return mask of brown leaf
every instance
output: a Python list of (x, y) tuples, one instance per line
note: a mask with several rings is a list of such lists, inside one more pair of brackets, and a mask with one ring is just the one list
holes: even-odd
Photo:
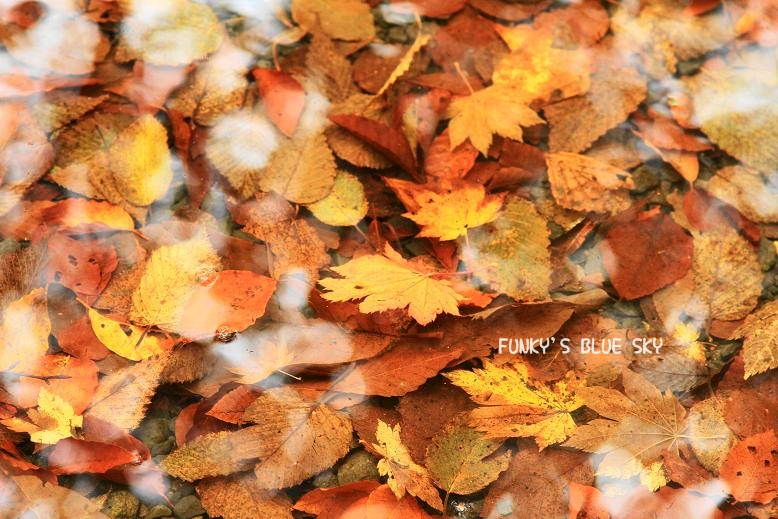
[(294, 509), (315, 515), (320, 519), (341, 519), (343, 515), (353, 504), (366, 498), (380, 485), (377, 481), (365, 480), (331, 488), (317, 488), (306, 493), (295, 503)]
[(560, 206), (579, 211), (591, 211), (601, 213), (615, 213), (627, 209), (631, 204), (628, 190), (634, 187), (633, 181), (627, 172), (586, 156), (565, 152), (547, 154), (548, 176), (553, 196)]
[(217, 516), (226, 519), (254, 519), (260, 517), (264, 519), (291, 519), (291, 501), (281, 492), (271, 492), (258, 488), (254, 477), (245, 475), (233, 478), (217, 478), (204, 480), (197, 485), (197, 490), (202, 504), (210, 516)]
[(343, 378), (339, 380), (330, 388), (334, 391), (369, 395), (392, 396), (401, 396), (414, 390), (420, 386), (429, 378), (433, 377), (453, 360), (459, 357), (461, 349), (443, 350), (428, 346), (420, 348), (416, 345), (400, 344), (381, 356), (370, 359), (359, 364)]
[(10, 477), (4, 485), (4, 502), (3, 513), (13, 518), (22, 517), (54, 519), (64, 519), (74, 517), (86, 519), (109, 519), (102, 513), (98, 504), (71, 489), (44, 482), (35, 476), (25, 475)]
[(257, 424), (232, 432), (217, 432), (204, 435), (187, 444), (167, 457), (162, 464), (163, 469), (173, 476), (191, 481), (211, 476), (225, 475), (254, 468), (259, 488), (267, 489), (288, 487), (296, 484), (332, 465), (347, 452), (352, 434), (351, 422), (345, 416), (324, 405), (315, 405), (304, 401), (295, 390), (288, 387), (280, 387), (266, 391), (249, 406), (244, 414), (244, 419)]
[(635, 299), (652, 293), (684, 276), (691, 266), (693, 243), (691, 238), (667, 215), (660, 213), (656, 214), (644, 213), (632, 221), (612, 227), (608, 232), (602, 246), (604, 266), (614, 287), (623, 298)]
[(359, 115), (330, 114), (328, 118), (339, 126), (355, 135), (384, 154), (391, 160), (416, 179), (419, 180), (415, 156), (405, 136), (398, 130), (382, 123)]

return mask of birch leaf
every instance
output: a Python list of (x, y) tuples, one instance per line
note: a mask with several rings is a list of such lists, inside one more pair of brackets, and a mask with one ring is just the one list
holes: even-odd
[(145, 330), (131, 325), (125, 325), (104, 316), (90, 307), (88, 313), (92, 329), (97, 337), (108, 349), (121, 356), (133, 361), (139, 361), (164, 352), (162, 341), (155, 335), (147, 334)]
[(357, 176), (338, 170), (331, 193), (324, 198), (307, 206), (313, 215), (320, 221), (326, 224), (336, 226), (349, 226), (356, 225), (367, 213), (368, 205), (363, 187)]
[(572, 153), (561, 152), (547, 154), (548, 175), (552, 193), (558, 204), (565, 208), (580, 211), (589, 211), (601, 213), (615, 213), (627, 209), (631, 203), (628, 190), (634, 187), (633, 181), (627, 172), (595, 159)]
[(200, 277), (211, 274), (220, 267), (219, 259), (204, 231), (200, 235), (173, 245), (163, 246), (153, 252), (146, 264), (145, 270), (132, 296), (131, 320), (141, 326), (157, 326), (163, 330), (178, 334), (188, 295), (193, 291)]
[(356, 258), (341, 266), (332, 268), (343, 279), (331, 278), (322, 279), (319, 283), (328, 291), (322, 296), (329, 301), (346, 301), (354, 299), (363, 299), (359, 306), (360, 311), (365, 313), (378, 312), (386, 310), (407, 308), (410, 316), (421, 324), (429, 324), (441, 313), (459, 315), (458, 302), (464, 298), (455, 292), (448, 281), (434, 279), (427, 274), (413, 267), (387, 244), (384, 255), (369, 255)]
[(48, 339), (51, 330), (51, 326), (46, 303), (46, 295), (44, 289), (35, 289), (28, 294), (10, 304), (3, 309), (0, 327), (0, 371), (20, 373), (33, 372), (36, 367), (49, 348)]

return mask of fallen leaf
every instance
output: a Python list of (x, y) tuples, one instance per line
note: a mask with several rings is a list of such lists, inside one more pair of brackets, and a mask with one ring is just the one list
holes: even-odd
[(570, 436), (577, 427), (570, 413), (583, 405), (582, 399), (568, 389), (564, 380), (552, 386), (530, 379), (527, 366), (519, 359), (509, 364), (499, 366), (484, 360), (484, 368), (471, 371), (457, 370), (444, 375), (456, 385), (467, 391), (473, 401), (481, 406), (471, 411), (467, 423), (490, 438), (523, 437), (534, 437), (541, 450), (553, 444), (562, 442)]
[(260, 317), (264, 315), (267, 304), (278, 285), (274, 279), (250, 271), (234, 270), (223, 270), (208, 277), (192, 289), (185, 302), (185, 308), (178, 326), (179, 333), (190, 338), (213, 337), (220, 328), (227, 328), (240, 332), (252, 325)]
[(303, 29), (308, 33), (319, 27), (329, 38), (353, 41), (371, 41), (375, 35), (375, 29), (372, 14), (368, 5), (360, 0), (336, 0), (332, 1), (316, 0), (293, 0), (291, 7), (292, 18)]
[(299, 82), (287, 73), (270, 69), (256, 68), (251, 71), (257, 83), (267, 115), (280, 131), (288, 137), (292, 137), (296, 128), (305, 103), (305, 92)]
[(84, 519), (108, 519), (109, 517), (100, 511), (100, 505), (77, 492), (68, 488), (49, 483), (45, 483), (35, 476), (29, 475), (19, 475), (8, 478), (8, 485), (3, 488), (9, 488), (8, 508), (3, 511), (11, 515), (8, 517), (21, 517), (61, 519), (72, 517), (76, 514)]
[(409, 70), (414, 59), (419, 52), (431, 39), (430, 35), (419, 32), (413, 43), (402, 57), (381, 88), (374, 94), (379, 97), (386, 92), (389, 88)]
[(500, 473), (507, 469), (512, 457), (510, 452), (500, 448), (505, 440), (490, 438), (466, 425), (465, 421), (450, 422), (446, 427), (433, 437), (427, 450), (425, 464), (435, 485), (448, 493), (461, 494), (471, 494), (481, 490), (497, 478)]
[(694, 293), (708, 308), (708, 319), (735, 320), (745, 317), (756, 305), (762, 290), (761, 281), (763, 276), (755, 252), (747, 241), (738, 235), (736, 231), (730, 228), (722, 228), (715, 231), (703, 233), (694, 239), (693, 269), (695, 286)]
[(362, 362), (331, 386), (332, 391), (370, 395), (391, 396), (401, 396), (417, 389), (428, 379), (433, 377), (453, 360), (458, 358), (461, 352), (459, 349), (445, 350), (432, 347), (420, 348), (414, 344), (400, 344), (385, 353)]
[(778, 302), (770, 301), (754, 313), (748, 316), (743, 324), (738, 327), (732, 336), (737, 338), (744, 337), (743, 347), (745, 367), (744, 379), (754, 375), (778, 368), (778, 333), (776, 333), (778, 326)]
[(494, 134), (519, 141), (523, 139), (522, 126), (526, 127), (545, 123), (536, 112), (521, 102), (522, 98), (517, 90), (509, 86), (496, 85), (474, 92), (470, 96), (453, 100), (448, 108), (447, 117), (451, 118), (449, 125), (450, 146), (452, 150), (467, 139), (486, 157)]
[(258, 488), (267, 489), (288, 487), (296, 484), (330, 466), (347, 453), (352, 434), (350, 421), (343, 415), (322, 404), (317, 405), (304, 402), (296, 391), (288, 387), (280, 387), (266, 391), (251, 404), (244, 415), (246, 420), (257, 424), (236, 431), (212, 433), (199, 437), (171, 454), (162, 462), (162, 468), (173, 476), (189, 481), (241, 471), (254, 469)]
[(414, 268), (387, 244), (384, 255), (369, 255), (354, 259), (341, 266), (331, 268), (335, 272), (341, 275), (344, 279), (328, 278), (319, 281), (322, 287), (330, 291), (322, 295), (326, 299), (332, 301), (346, 301), (354, 299), (364, 299), (359, 305), (360, 312), (368, 313), (407, 307), (409, 315), (421, 324), (429, 324), (441, 313), (459, 315), (458, 302), (462, 299), (445, 280), (437, 280)]
[(388, 477), (387, 484), (399, 500), (407, 493), (418, 497), (437, 510), (443, 510), (443, 504), (437, 491), (433, 485), (428, 471), (422, 466), (415, 463), (411, 458), (407, 449), (402, 443), (400, 436), (401, 427), (398, 425), (391, 427), (379, 419), (376, 434), (377, 444), (372, 444), (373, 448), (384, 458), (378, 461), (378, 469), (381, 474)]
[(167, 131), (152, 115), (143, 115), (120, 133), (107, 152), (108, 164), (112, 172), (114, 184), (120, 196), (125, 200), (136, 205), (148, 205), (162, 197), (167, 192), (173, 177), (171, 158), (167, 145)]
[[(662, 469), (661, 453), (666, 449), (677, 452), (680, 447), (694, 437), (688, 429), (687, 412), (670, 392), (662, 393), (641, 376), (626, 370), (622, 374), (624, 393), (601, 387), (579, 388), (577, 393), (585, 405), (604, 417), (593, 420), (579, 427), (563, 445), (602, 455), (597, 470), (597, 475), (626, 479), (639, 475), (642, 484), (653, 491), (666, 484), (667, 480)], [(716, 438), (724, 439), (726, 436), (716, 433)]]
[(595, 159), (572, 153), (561, 152), (547, 154), (548, 176), (554, 198), (560, 206), (579, 211), (588, 211), (613, 214), (627, 209), (631, 204), (628, 190), (634, 187), (633, 181), (627, 172)]
[(47, 281), (61, 284), (74, 292), (86, 303), (93, 303), (107, 285), (113, 273), (118, 266), (118, 258), (114, 247), (106, 241), (92, 238), (75, 239), (63, 233), (57, 233), (50, 237), (47, 243), (47, 249), (49, 260), (44, 267)]
[(582, 485), (572, 480), (569, 485), (569, 517), (579, 517), (581, 516), (594, 519), (610, 519), (611, 516), (608, 509), (608, 500), (596, 487), (590, 486)]
[(778, 221), (778, 202), (775, 196), (776, 183), (772, 176), (763, 174), (751, 168), (736, 165), (720, 169), (709, 181), (707, 190), (710, 194), (734, 207), (747, 218), (755, 222), (762, 223)]
[(338, 169), (330, 194), (318, 201), (306, 206), (318, 220), (326, 224), (336, 226), (350, 226), (357, 225), (367, 213), (368, 205), (362, 184), (357, 177)]
[(381, 484), (370, 479), (330, 488), (316, 488), (303, 495), (294, 505), (294, 509), (316, 516), (320, 519), (342, 519), (344, 513), (357, 503), (361, 505), (363, 500)]
[(465, 240), (459, 240), (460, 254), (466, 268), (472, 271), (474, 276), (496, 291), (507, 295), (519, 301), (547, 301), (551, 280), (551, 262), (549, 248), (549, 237), (546, 223), (529, 201), (514, 197), (508, 197), (503, 209), (493, 222), (468, 232)]
[(721, 469), (720, 476), (729, 486), (729, 491), (736, 500), (740, 502), (751, 501), (764, 504), (771, 502), (778, 494), (778, 439), (771, 428), (770, 430), (746, 438), (734, 445), (728, 454)]
[(138, 58), (155, 65), (166, 65), (170, 66), (185, 65), (205, 57), (218, 48), (224, 37), (223, 28), (210, 6), (185, 0), (158, 4), (153, 6), (138, 0), (129, 0), (124, 7), (126, 15), (123, 21), (121, 34), (122, 40), (117, 51), (118, 59), (123, 61)]
[(291, 519), (291, 502), (283, 492), (273, 492), (257, 488), (255, 477), (245, 475), (232, 478), (226, 478), (206, 479), (197, 485), (197, 491), (201, 502), (206, 511), (212, 516), (217, 516), (227, 519), (251, 519), (259, 517), (270, 519)]
[(124, 368), (116, 370), (102, 378), (93, 396), (91, 405), (85, 414), (87, 418), (96, 418), (109, 423), (125, 431), (133, 430), (140, 424), (144, 417), (147, 408), (160, 382), (162, 373), (168, 362), (169, 354), (164, 354), (149, 358)]
[(422, 227), (419, 237), (433, 237), (442, 240), (453, 240), (461, 236), (467, 235), (469, 230), (493, 221), (497, 218), (504, 201), (504, 195), (488, 195), (482, 185), (464, 185), (463, 187), (440, 194), (430, 191), (417, 197), (422, 200), (419, 209), (404, 215)]
[(631, 300), (650, 294), (682, 278), (692, 265), (693, 242), (690, 236), (666, 214), (660, 213), (653, 215), (647, 213), (638, 216), (632, 221), (614, 226), (608, 231), (602, 244), (603, 263), (611, 282), (621, 297)]
[(51, 325), (47, 310), (45, 289), (39, 288), (3, 307), (2, 325), (0, 323), (0, 371), (21, 374), (34, 371), (38, 364), (49, 348), (48, 339), (51, 329)]
[(27, 415), (30, 421), (26, 421), (15, 417), (0, 421), (4, 425), (13, 431), (29, 433), (31, 442), (45, 444), (55, 444), (61, 439), (71, 437), (74, 433), (75, 429), (81, 427), (83, 423), (83, 416), (76, 415), (72, 406), (59, 396), (49, 392), (46, 388), (42, 388), (38, 395), (38, 404), (36, 408), (27, 410)]
[(144, 272), (132, 296), (132, 309), (130, 315), (131, 320), (141, 326), (157, 326), (162, 330), (177, 333), (182, 331), (181, 326), (186, 309), (184, 305), (200, 280), (211, 276), (220, 266), (219, 259), (205, 232), (201, 231), (199, 235), (176, 244), (164, 246), (154, 250), (146, 263)]
[(329, 119), (343, 129), (363, 140), (382, 153), (393, 162), (399, 166), (413, 177), (417, 178), (417, 168), (415, 155), (406, 138), (401, 131), (371, 118), (357, 115), (330, 113)]
[(158, 336), (147, 333), (147, 330), (134, 326), (120, 323), (102, 315), (90, 307), (88, 313), (92, 329), (95, 335), (108, 349), (121, 356), (133, 361), (139, 361), (162, 353), (165, 349), (165, 342)]

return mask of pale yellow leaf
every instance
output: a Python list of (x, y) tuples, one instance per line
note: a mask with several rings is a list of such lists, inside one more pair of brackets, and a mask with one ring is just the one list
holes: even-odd
[(489, 437), (534, 437), (540, 448), (564, 441), (577, 428), (570, 413), (583, 405), (583, 400), (568, 389), (564, 381), (550, 387), (542, 382), (530, 379), (526, 365), (518, 360), (500, 367), (485, 360), (483, 369), (452, 371), (444, 375), (456, 385), (464, 389), (475, 402), (483, 406), (472, 411), (469, 423)]
[(572, 153), (561, 152), (547, 154), (548, 176), (553, 196), (559, 205), (565, 208), (580, 211), (589, 211), (601, 213), (616, 213), (630, 207), (631, 201), (628, 190), (635, 187), (629, 173), (606, 163), (586, 156)]
[(45, 354), (49, 348), (48, 339), (51, 329), (47, 306), (47, 302), (45, 289), (38, 288), (5, 307), (2, 312), (0, 328), (0, 371), (19, 373), (32, 372), (39, 361)]

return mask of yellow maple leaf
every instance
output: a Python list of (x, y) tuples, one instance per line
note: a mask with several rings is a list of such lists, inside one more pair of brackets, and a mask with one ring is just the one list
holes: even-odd
[(398, 498), (402, 498), (407, 492), (423, 500), (438, 510), (443, 510), (443, 504), (438, 493), (433, 484), (429, 473), (426, 468), (414, 462), (409, 452), (403, 443), (400, 436), (401, 428), (399, 424), (392, 427), (379, 419), (376, 434), (377, 444), (372, 444), (373, 448), (383, 457), (377, 465), (380, 474), (388, 477), (387, 484)]
[(525, 30), (522, 25), (515, 28), (503, 29), (499, 31), (513, 52), (503, 57), (497, 65), (492, 75), (493, 88), (507, 87), (516, 89), (515, 99), (528, 104), (538, 100), (548, 102), (553, 97), (558, 100), (586, 93), (590, 86), (591, 57), (585, 49), (571, 50), (555, 48), (553, 35), (533, 30)]
[(119, 355), (130, 360), (137, 361), (145, 359), (163, 352), (162, 343), (158, 337), (147, 334), (145, 330), (135, 326), (122, 324), (103, 315), (89, 307), (88, 312), (92, 329), (99, 341), (110, 350)]
[(501, 367), (485, 360), (483, 369), (459, 370), (444, 374), (454, 384), (464, 389), (475, 402), (483, 406), (471, 412), (469, 423), (490, 437), (534, 437), (540, 449), (565, 440), (577, 427), (570, 413), (583, 405), (583, 400), (568, 389), (566, 382), (559, 382), (551, 387), (539, 381), (534, 381), (529, 378), (527, 366), (519, 360)]
[(506, 86), (492, 86), (478, 91), (467, 97), (454, 100), (448, 108), (447, 116), (451, 118), (449, 125), (451, 150), (469, 138), (474, 147), (484, 155), (488, 154), (493, 134), (520, 141), (524, 138), (521, 126), (529, 126), (546, 123), (534, 111), (523, 103), (516, 89)]
[(124, 130), (108, 150), (108, 160), (116, 189), (125, 200), (135, 205), (149, 205), (164, 195), (169, 187), (173, 177), (172, 160), (167, 144), (167, 131), (152, 115), (143, 115)]
[(409, 315), (422, 325), (430, 323), (441, 313), (459, 315), (458, 303), (465, 298), (456, 292), (447, 280), (437, 280), (412, 266), (387, 244), (383, 255), (369, 255), (356, 258), (341, 266), (331, 268), (344, 279), (329, 278), (318, 281), (328, 292), (323, 294), (324, 298), (331, 301), (346, 301), (354, 299), (364, 299), (359, 305), (360, 311), (366, 313), (395, 309), (408, 308)]
[(423, 202), (417, 211), (403, 214), (423, 227), (418, 236), (427, 237), (435, 237), (441, 240), (452, 240), (467, 234), (468, 230), (490, 222), (496, 219), (503, 204), (505, 195), (487, 195), (483, 185), (469, 185), (441, 194), (430, 191), (420, 198)]
[(83, 417), (75, 414), (73, 407), (61, 397), (49, 391), (44, 387), (40, 389), (37, 402), (37, 408), (28, 410), (29, 421), (23, 420), (16, 417), (0, 421), (10, 429), (17, 432), (26, 432), (30, 434), (31, 441), (43, 444), (55, 444), (61, 439), (72, 437), (73, 428), (83, 427)]

